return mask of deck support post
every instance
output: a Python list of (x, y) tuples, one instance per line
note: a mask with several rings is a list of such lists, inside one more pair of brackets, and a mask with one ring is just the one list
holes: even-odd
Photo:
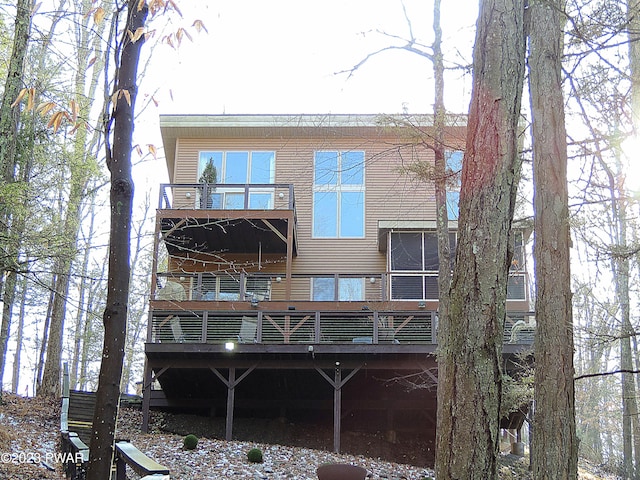
[(334, 452), (339, 454), (340, 450), (341, 422), (341, 390), (342, 386), (341, 373), (341, 369), (338, 362), (336, 362), (334, 385), (334, 433), (333, 438)]
[(343, 380), (340, 362), (336, 362), (335, 365), (334, 378), (329, 377), (321, 368), (315, 367), (318, 372), (334, 387), (334, 426), (333, 447), (335, 453), (340, 453), (341, 419), (341, 389), (360, 369), (362, 365), (355, 367)]
[(235, 367), (229, 367), (229, 379), (227, 397), (226, 419), (225, 426), (225, 438), (228, 442), (232, 440), (233, 416), (234, 411), (235, 389), (235, 375), (236, 371)]
[(257, 365), (256, 363), (250, 367), (241, 375), (236, 380), (236, 367), (229, 367), (229, 371), (228, 378), (225, 378), (216, 368), (210, 367), (210, 369), (227, 387), (227, 400), (225, 430), (225, 440), (232, 441), (233, 420), (235, 397), (235, 388), (247, 375), (252, 372)]
[(148, 360), (145, 360), (142, 394), (143, 394), (142, 410), (143, 414), (142, 425), (141, 429), (143, 433), (148, 433), (149, 422), (150, 400), (152, 385), (153, 382), (169, 368), (167, 367), (162, 368), (154, 378), (153, 373), (153, 369), (149, 365)]

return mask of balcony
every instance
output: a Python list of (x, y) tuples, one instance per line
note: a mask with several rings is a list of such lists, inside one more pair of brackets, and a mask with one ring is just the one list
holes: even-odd
[(294, 188), (292, 184), (161, 184), (157, 216), (166, 246), (171, 255), (186, 255), (219, 251), (230, 253), (245, 253), (284, 254), (290, 251), (292, 256), (296, 254), (296, 221)]

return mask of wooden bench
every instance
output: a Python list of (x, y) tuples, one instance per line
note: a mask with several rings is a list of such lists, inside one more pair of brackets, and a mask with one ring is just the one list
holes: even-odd
[[(63, 375), (63, 390), (61, 414), (61, 445), (65, 460), (64, 469), (66, 477), (71, 480), (84, 480), (89, 459), (89, 445), (92, 432), (92, 421), (95, 408), (95, 393), (87, 392), (69, 391), (69, 380), (68, 367), (65, 363)], [(169, 469), (161, 465), (136, 448), (133, 444), (125, 440), (115, 440), (115, 476), (115, 480), (126, 480), (126, 469), (127, 465), (137, 474), (142, 476), (141, 480), (170, 480)]]

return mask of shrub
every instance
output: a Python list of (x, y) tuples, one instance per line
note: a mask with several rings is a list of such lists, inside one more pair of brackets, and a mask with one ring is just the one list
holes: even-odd
[(183, 444), (185, 449), (188, 450), (192, 450), (196, 448), (198, 441), (198, 437), (192, 434), (188, 434), (184, 439)]
[(262, 463), (263, 461), (263, 455), (260, 449), (256, 448), (253, 448), (247, 452), (247, 457), (250, 463)]

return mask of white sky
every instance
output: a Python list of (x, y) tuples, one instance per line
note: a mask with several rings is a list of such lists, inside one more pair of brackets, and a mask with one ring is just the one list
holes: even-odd
[[(405, 43), (375, 32), (380, 31), (406, 39), (410, 34), (400, 0), (217, 0), (187, 0), (178, 3), (185, 17), (181, 22), (176, 19), (174, 25), (190, 25), (196, 17), (205, 23), (209, 33), (193, 34), (193, 44), (186, 39), (178, 51), (158, 46), (149, 73), (154, 81), (160, 80), (159, 113), (247, 113), (397, 113), (406, 108), (412, 113), (432, 112), (433, 92), (431, 64), (423, 57), (401, 50), (387, 51), (371, 59), (352, 76), (335, 73), (352, 68), (368, 54), (388, 45)], [(443, 1), (443, 21), (446, 47), (453, 51), (454, 40), (469, 63), (477, 8), (476, 0)], [(424, 44), (432, 43), (432, 2), (421, 0), (405, 0), (404, 4), (411, 20), (415, 37)], [(467, 111), (469, 92), (457, 81), (458, 87), (450, 89), (447, 96), (448, 109), (456, 112)], [(456, 72), (450, 76), (450, 83), (462, 73)], [(462, 62), (454, 53), (449, 59)]]

